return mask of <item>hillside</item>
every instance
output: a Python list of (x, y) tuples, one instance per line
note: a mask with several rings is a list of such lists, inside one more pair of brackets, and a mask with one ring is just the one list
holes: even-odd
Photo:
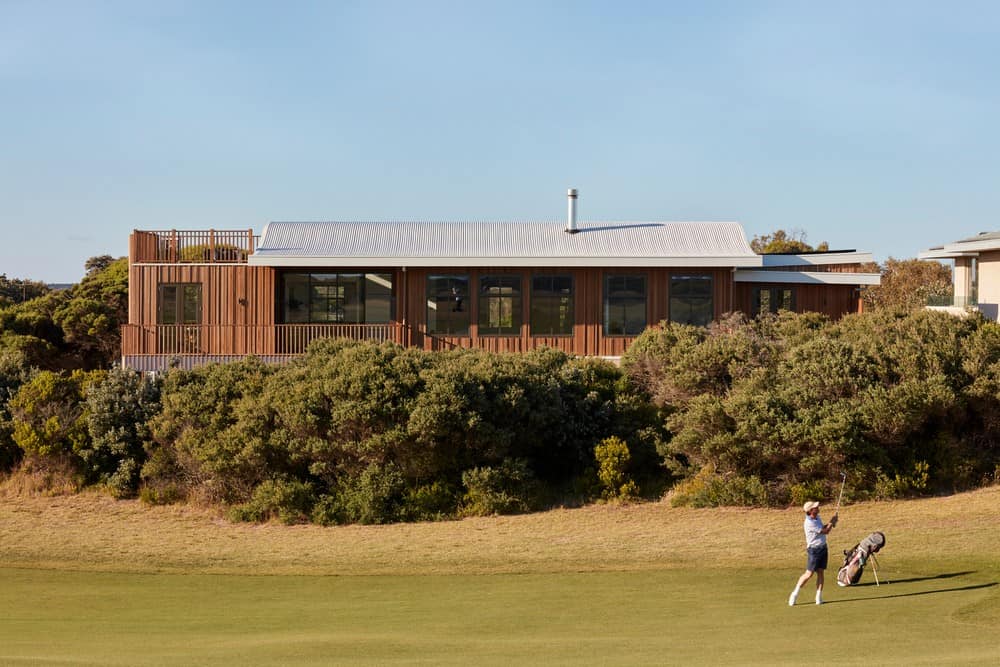
[[(671, 508), (666, 502), (622, 506), (600, 505), (533, 514), (433, 523), (335, 527), (232, 524), (210, 510), (184, 506), (148, 507), (136, 501), (118, 501), (93, 493), (52, 497), (4, 495), (0, 486), (0, 561), (4, 566), (98, 571), (339, 575), (477, 573), (523, 573), (670, 569), (690, 566), (732, 568), (758, 563), (794, 570), (801, 566), (801, 512), (796, 508), (777, 510)], [(882, 557), (887, 567), (906, 561), (912, 571), (925, 557), (945, 551), (950, 562), (969, 560), (995, 569), (1000, 563), (992, 531), (982, 531), (983, 516), (992, 516), (1000, 502), (1000, 486), (947, 497), (885, 503), (864, 503), (842, 507), (840, 527), (830, 536), (832, 559), (873, 530), (882, 530), (888, 537)]]

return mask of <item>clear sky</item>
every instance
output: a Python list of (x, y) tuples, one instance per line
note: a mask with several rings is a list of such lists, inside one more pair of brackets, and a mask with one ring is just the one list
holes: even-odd
[(580, 189), (580, 220), (738, 220), (749, 237), (782, 228), (803, 230), (809, 242), (873, 251), (877, 260), (914, 257), (921, 249), (1000, 227), (1000, 2), (666, 2), (435, 2), (246, 2), (0, 0), (0, 274), (51, 282), (76, 282), (91, 255), (124, 256), (131, 229), (261, 229), (268, 220), (563, 220), (567, 187)]

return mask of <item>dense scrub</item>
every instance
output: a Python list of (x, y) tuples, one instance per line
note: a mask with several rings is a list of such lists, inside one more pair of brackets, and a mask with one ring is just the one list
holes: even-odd
[(497, 355), (465, 349), (442, 353), (339, 340), (317, 341), (306, 355), (284, 366), (268, 366), (254, 359), (147, 377), (122, 369), (64, 372), (38, 369), (23, 349), (0, 351), (0, 469), (37, 473), (58, 490), (98, 484), (116, 497), (139, 496), (152, 503), (195, 501), (222, 505), (235, 520), (333, 523), (382, 523), (525, 511), (554, 505), (658, 497), (669, 486), (673, 503), (696, 505), (784, 505), (833, 494), (841, 470), (849, 473), (849, 498), (889, 498), (962, 489), (997, 481), (1000, 447), (1000, 324), (915, 310), (912, 314), (867, 313), (832, 323), (817, 315), (784, 314), (748, 321), (737, 315), (703, 328), (663, 324), (644, 333), (623, 360), (622, 368), (545, 349), (521, 355)]
[(704, 329), (666, 324), (643, 334), (622, 362), (631, 383), (659, 407), (671, 436), (660, 448), (665, 461), (684, 480), (675, 489), (674, 502), (697, 505), (737, 504), (780, 505), (830, 494), (841, 470), (848, 473), (854, 498), (888, 498), (917, 493), (957, 490), (996, 480), (1000, 454), (1000, 325), (977, 318), (962, 319), (923, 310), (900, 314), (882, 311), (849, 316), (834, 324), (818, 316), (787, 313), (748, 322), (737, 315)]
[[(191, 497), (227, 504), (234, 519), (311, 520), (320, 523), (374, 523), (525, 511), (554, 503), (589, 501), (599, 492), (593, 448), (604, 438), (615, 436), (654, 463), (639, 477), (653, 493), (663, 481), (650, 431), (636, 428), (645, 406), (620, 398), (618, 369), (603, 361), (573, 358), (549, 349), (522, 355), (497, 355), (465, 350), (437, 354), (395, 346), (329, 340), (312, 345), (308, 354), (284, 367), (269, 367), (255, 360), (168, 373), (163, 381), (160, 412), (151, 419), (150, 458), (143, 469), (144, 497), (151, 500)], [(623, 463), (620, 475), (636, 474)]]

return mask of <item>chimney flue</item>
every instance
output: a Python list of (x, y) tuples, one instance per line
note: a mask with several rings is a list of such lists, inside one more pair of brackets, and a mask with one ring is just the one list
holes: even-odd
[(576, 209), (578, 194), (576, 189), (570, 188), (567, 193), (568, 199), (568, 213), (566, 233), (573, 234), (578, 233)]

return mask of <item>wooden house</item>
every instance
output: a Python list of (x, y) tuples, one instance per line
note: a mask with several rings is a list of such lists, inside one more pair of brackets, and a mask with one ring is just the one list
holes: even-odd
[(434, 350), (468, 347), (514, 353), (545, 346), (580, 355), (618, 357), (645, 328), (665, 320), (702, 326), (734, 309), (753, 315), (762, 310), (815, 310), (835, 317), (860, 309), (859, 286), (878, 283), (878, 275), (858, 272), (871, 255), (855, 251), (762, 257), (751, 250), (741, 225), (734, 222), (626, 222), (577, 224), (572, 190), (567, 222), (269, 222), (259, 239), (252, 231), (133, 231), (129, 243), (129, 319), (122, 336), (123, 364), (143, 371), (235, 359), (251, 354), (275, 363), (303, 353), (310, 342), (322, 336), (387, 341)]

